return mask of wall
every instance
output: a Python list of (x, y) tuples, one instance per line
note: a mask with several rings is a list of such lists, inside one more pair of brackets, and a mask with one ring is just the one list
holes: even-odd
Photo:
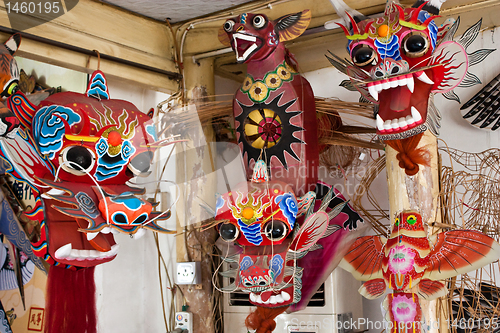
[[(157, 248), (151, 231), (147, 231), (142, 238), (136, 239), (124, 234), (115, 235), (115, 239), (120, 246), (120, 250), (117, 257), (112, 261), (106, 264), (97, 266), (95, 276), (98, 289), (98, 309), (99, 327), (101, 332), (165, 332), (158, 273)], [(126, 100), (133, 103), (142, 111), (147, 112), (151, 108), (156, 108), (157, 104), (166, 99), (169, 95), (125, 84), (120, 81), (108, 79), (108, 85), (111, 98)], [(160, 248), (172, 278), (174, 276), (176, 259), (174, 235), (159, 235)], [(175, 231), (175, 211), (166, 223), (159, 222), (164, 227)], [(170, 290), (164, 287), (165, 302), (167, 315), (170, 308)], [(166, 173), (174, 176), (176, 172), (171, 169), (175, 164), (172, 159)], [(156, 173), (145, 179), (137, 179), (142, 183), (154, 180)], [(162, 280), (166, 287), (167, 277), (162, 273)], [(166, 156), (165, 152), (162, 151), (161, 156)], [(171, 148), (161, 148), (167, 151)], [(152, 192), (148, 190), (147, 194)]]

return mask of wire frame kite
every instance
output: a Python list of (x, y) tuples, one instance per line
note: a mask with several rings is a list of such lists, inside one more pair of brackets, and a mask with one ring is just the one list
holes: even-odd
[[(499, 223), (500, 219), (500, 149), (491, 149), (478, 153), (463, 152), (455, 149), (446, 148), (440, 150), (447, 153), (450, 159), (450, 166), (442, 166), (441, 171), (441, 196), (443, 223), (451, 228), (461, 228), (478, 230), (499, 241), (500, 237)], [(470, 332), (500, 332), (500, 306), (498, 300), (500, 289), (497, 285), (497, 276), (500, 276), (500, 268), (497, 261), (481, 269), (449, 279), (448, 284), (449, 293), (447, 298), (441, 300), (441, 310), (449, 309), (448, 326), (451, 332), (463, 333)]]
[[(470, 153), (448, 148), (441, 148), (440, 152), (450, 161), (448, 166), (441, 166), (440, 183), (441, 183), (440, 202), (442, 217), (442, 223), (432, 223), (435, 232), (442, 230), (457, 229), (466, 229), (479, 230), (499, 242), (500, 238), (500, 149), (491, 149), (478, 153)], [(438, 300), (438, 310), (444, 317), (449, 331), (456, 333), (483, 332), (500, 332), (500, 306), (499, 301), (500, 289), (497, 285), (497, 278), (500, 274), (499, 262), (497, 261), (479, 270), (448, 279), (448, 296)], [(386, 165), (386, 156), (382, 155), (367, 166), (367, 171), (360, 182), (361, 191), (354, 196), (352, 201), (356, 208), (370, 224), (375, 234), (385, 235), (388, 227), (388, 214), (378, 202), (376, 193), (371, 189), (371, 185), (384, 169)], [(361, 202), (366, 198), (368, 204)]]

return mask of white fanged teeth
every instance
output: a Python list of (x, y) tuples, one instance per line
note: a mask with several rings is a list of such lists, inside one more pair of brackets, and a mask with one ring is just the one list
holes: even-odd
[[(257, 38), (254, 36), (247, 35), (245, 34), (237, 33), (233, 35), (233, 36), (236, 52), (236, 57), (238, 61), (242, 61), (246, 59), (258, 46), (254, 43), (256, 42)], [(255, 42), (244, 51), (243, 55), (240, 55), (238, 49), (238, 39), (248, 41)]]
[(67, 257), (70, 259), (79, 259), (80, 251), (81, 250), (72, 249), (69, 256)]
[(108, 234), (112, 232), (112, 229), (109, 227), (105, 227), (100, 231), (104, 234)]
[(112, 246), (110, 251), (107, 252), (109, 253), (113, 256), (117, 254), (119, 250), (119, 246), (120, 245), (116, 244)]
[(377, 130), (383, 133), (387, 131), (390, 132), (401, 130), (405, 130), (409, 128), (412, 128), (421, 123), (422, 117), (418, 111), (415, 107), (411, 107), (411, 111), (412, 115), (384, 121), (377, 113), (376, 118)]
[(376, 117), (376, 123), (377, 129), (381, 131), (382, 130), (384, 130), (384, 122), (381, 117), (377, 114)]
[(275, 295), (270, 296), (270, 297), (267, 301), (263, 302), (261, 296), (251, 292), (249, 297), (250, 299), (253, 303), (266, 304), (274, 304), (272, 305), (283, 303), (290, 300), (291, 299), (290, 295), (286, 292), (282, 290), (281, 294)]
[(89, 239), (89, 241), (94, 239), (99, 233), (100, 232), (87, 232), (86, 235), (88, 241)]
[(391, 86), (389, 82), (389, 80), (384, 80), (382, 81), (381, 82), (381, 86), (383, 90), (386, 90), (391, 88)]
[(48, 191), (42, 194), (42, 198), (47, 199), (52, 199), (53, 196), (62, 195), (66, 194), (64, 193), (66, 192), (58, 189), (53, 188)]
[(422, 118), (420, 114), (417, 109), (413, 106), (411, 108), (411, 113), (412, 117), (416, 123), (417, 122), (418, 122), (422, 120)]
[(414, 123), (415, 121), (412, 117), (411, 115), (407, 115), (405, 119), (407, 124), (410, 125)]
[(89, 256), (88, 256), (91, 260), (94, 259), (99, 258), (99, 252), (97, 251), (89, 251)]
[(133, 236), (134, 240), (140, 239), (141, 237), (145, 235), (146, 231), (144, 228), (140, 228)]
[(418, 72), (414, 73), (414, 76), (421, 81), (427, 84), (432, 85), (435, 83), (426, 75), (424, 71), (420, 71), (422, 72)]
[(393, 77), (392, 80), (386, 79), (369, 83), (367, 87), (370, 94), (377, 102), (381, 91), (393, 88), (406, 86), (411, 93), (415, 92), (414, 91), (414, 80), (412, 74), (407, 74), (396, 78)]
[(47, 194), (52, 195), (64, 195), (65, 193), (66, 192), (58, 189), (53, 188), (47, 192)]
[(414, 80), (412, 75), (408, 75), (406, 79), (406, 83), (407, 87), (412, 94), (414, 91)]
[(372, 85), (370, 85), (369, 87), (368, 85), (368, 90), (372, 97), (377, 101), (378, 101), (378, 92), (376, 86)]
[(391, 121), (391, 125), (392, 129), (397, 129), (399, 128), (398, 119), (394, 119)]
[(61, 247), (55, 251), (55, 257), (60, 259), (69, 257), (71, 253), (72, 248), (72, 244), (70, 243), (67, 244)]
[(398, 123), (399, 127), (402, 128), (407, 127), (408, 125), (404, 117), (400, 117), (402, 118), (399, 118)]
[[(84, 258), (89, 258), (90, 256), (90, 251), (92, 250), (80, 250), (79, 256), (80, 256)], [(76, 250), (71, 250), (74, 251), (78, 251)]]
[(383, 125), (385, 130), (391, 130), (392, 128), (391, 124), (391, 120), (386, 120)]
[(69, 243), (56, 250), (55, 255), (56, 259), (64, 259), (85, 260), (106, 259), (115, 256), (118, 252), (119, 248), (118, 244), (113, 245), (110, 250), (106, 252), (102, 252), (95, 250), (84, 250), (72, 249), (72, 245), (73, 244)]
[(254, 42), (258, 39), (254, 36), (249, 35), (245, 34), (237, 33), (232, 36), (236, 39), (240, 39), (248, 41)]

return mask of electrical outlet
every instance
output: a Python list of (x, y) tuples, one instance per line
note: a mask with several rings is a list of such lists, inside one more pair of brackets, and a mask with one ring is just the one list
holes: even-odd
[(181, 263), (177, 263), (177, 279), (176, 277), (177, 284), (201, 284), (201, 262), (183, 262)]
[(193, 333), (193, 326), (192, 313), (188, 312), (177, 312), (176, 315), (175, 325), (175, 329), (179, 328), (182, 329), (182, 332), (189, 333)]

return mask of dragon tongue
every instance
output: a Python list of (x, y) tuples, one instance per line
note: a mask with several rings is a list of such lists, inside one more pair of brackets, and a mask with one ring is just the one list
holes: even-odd
[(408, 108), (410, 103), (411, 93), (406, 87), (397, 87), (391, 89), (390, 104), (390, 109), (394, 111), (400, 111), (404, 110)]
[(269, 290), (270, 291), (265, 291), (260, 294), (262, 301), (265, 302), (274, 294), (273, 291)]

